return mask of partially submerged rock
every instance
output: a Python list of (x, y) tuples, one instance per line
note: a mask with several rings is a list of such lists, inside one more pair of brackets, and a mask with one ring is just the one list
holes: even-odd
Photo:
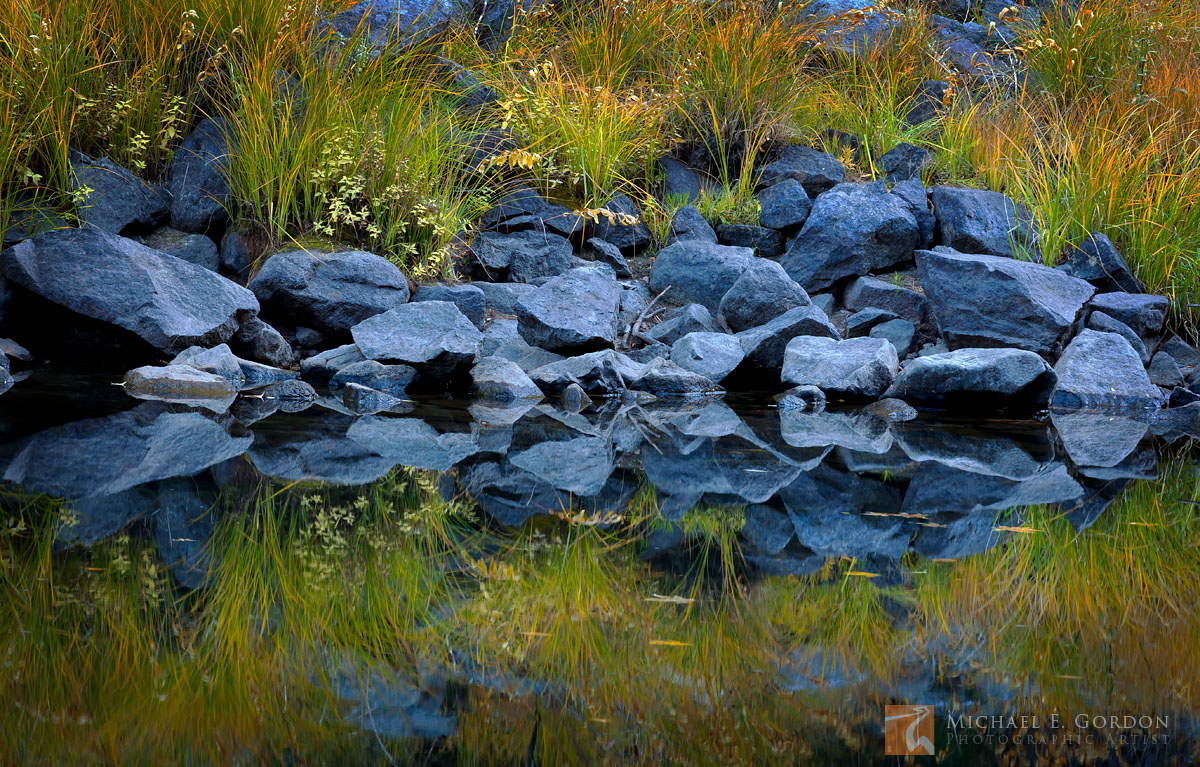
[(1016, 349), (969, 349), (915, 358), (908, 362), (897, 376), (887, 395), (925, 406), (968, 410), (1012, 408), (1031, 412), (1043, 409), (1048, 405), (1057, 379), (1055, 372), (1043, 358), (1034, 352)]
[(1096, 408), (1158, 409), (1166, 400), (1158, 387), (1152, 384), (1137, 354), (1125, 339), (1117, 334), (1084, 329), (1067, 346), (1054, 368), (1058, 378), (1052, 401), (1053, 407), (1065, 409)]
[(453, 303), (441, 301), (430, 301), (402, 305), (358, 323), (350, 330), (356, 345), (366, 359), (389, 363), (401, 363), (416, 367), (424, 378), (436, 379), (451, 376), (472, 365), (477, 358), (484, 337)]
[(886, 340), (870, 338), (854, 338), (842, 340), (809, 336), (793, 338), (786, 346), (781, 376), (785, 384), (816, 386), (826, 393), (855, 397), (879, 397), (890, 387), (899, 366), (895, 348)]
[(0, 268), (9, 281), (78, 314), (131, 331), (161, 351), (176, 352), (193, 345), (208, 346), (227, 342), (240, 325), (259, 311), (258, 301), (250, 291), (206, 269), (146, 247), (128, 239), (94, 229), (66, 229), (47, 232), (0, 252)]

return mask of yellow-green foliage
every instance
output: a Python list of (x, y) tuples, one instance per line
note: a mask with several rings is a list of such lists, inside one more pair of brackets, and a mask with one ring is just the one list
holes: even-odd
[[(465, 27), (413, 51), (390, 50), (379, 63), (359, 59), (354, 41), (339, 55), (309, 6), (284, 0), (36, 0), (30, 4), (8, 0), (0, 6), (0, 81), (4, 86), (1, 168), (4, 218), (34, 197), (69, 209), (67, 148), (108, 156), (154, 179), (165, 169), (175, 145), (201, 112), (227, 116), (240, 146), (231, 169), (239, 227), (259, 230), (274, 246), (313, 232), (388, 252), (420, 276), (446, 272), (450, 244), (495, 189), (463, 167), (463, 137), (476, 127), (509, 127), (520, 145), (507, 163), (552, 196), (579, 208), (597, 209), (615, 192), (626, 192), (660, 214), (669, 206), (654, 203), (657, 155), (676, 148), (737, 198), (753, 193), (753, 173), (779, 139), (833, 148), (823, 133), (833, 127), (861, 138), (862, 154), (850, 176), (871, 178), (880, 153), (905, 140), (936, 150), (928, 181), (990, 186), (1019, 198), (1032, 209), (1046, 233), (1045, 258), (1053, 261), (1095, 229), (1111, 236), (1149, 288), (1175, 297), (1175, 319), (1195, 325), (1194, 302), (1200, 283), (1200, 39), (1197, 2), (1093, 0), (1050, 10), (1039, 28), (1025, 30), (1009, 52), (1026, 63), (1030, 74), (1016, 94), (1008, 77), (995, 92), (950, 70), (925, 29), (928, 12), (921, 3), (891, 4), (898, 26), (885, 43), (865, 56), (847, 57), (817, 46), (818, 34), (784, 6), (746, 1), (682, 3), (662, 0), (546, 4), (519, 16), (515, 35), (496, 51), (483, 49)], [(471, 114), (457, 112), (434, 63), (439, 53), (472, 68), (498, 96), (497, 103)], [(946, 79), (955, 85), (945, 115), (927, 125), (909, 126), (905, 119), (920, 81)]]

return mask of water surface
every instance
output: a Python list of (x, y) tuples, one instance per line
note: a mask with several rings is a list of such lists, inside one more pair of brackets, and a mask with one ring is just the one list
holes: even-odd
[(896, 424), (854, 409), (783, 413), (764, 400), (601, 402), (577, 414), (548, 403), (510, 407), (423, 398), (387, 413), (354, 414), (332, 393), (302, 413), (243, 396), (223, 412), (131, 399), (105, 379), (38, 374), (0, 397), (0, 465), (4, 475), (0, 581), (7, 710), (0, 720), (0, 762), (72, 763), (867, 764), (896, 762), (884, 754), (884, 705), (933, 705), (939, 764), (1185, 764), (1196, 755), (1200, 582), (1200, 477), (1191, 444), (1143, 418), (1078, 413), (1035, 420), (950, 420), (930, 414)]

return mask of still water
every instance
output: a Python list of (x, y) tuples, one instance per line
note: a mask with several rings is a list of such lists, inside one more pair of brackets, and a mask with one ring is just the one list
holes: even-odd
[(106, 379), (33, 376), (0, 398), (0, 687), (0, 764), (924, 764), (1191, 764), (1200, 751), (1200, 467), (1194, 447), (1165, 424), (1111, 415), (1069, 414), (1028, 421), (887, 420), (862, 410), (790, 413), (756, 400), (609, 402), (572, 413), (549, 403), (511, 407), (423, 399), (386, 413), (356, 415), (332, 393), (301, 413), (247, 397), (215, 410), (132, 400)]

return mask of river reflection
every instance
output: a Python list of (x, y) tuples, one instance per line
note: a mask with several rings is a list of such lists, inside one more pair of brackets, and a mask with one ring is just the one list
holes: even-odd
[[(76, 752), (83, 762), (388, 763), (883, 763), (883, 703), (935, 705), (940, 760), (949, 763), (1172, 763), (1193, 754), (1200, 639), (1200, 494), (1191, 445), (1162, 423), (1089, 413), (1057, 414), (1043, 421), (889, 421), (863, 411), (794, 412), (751, 401), (601, 402), (576, 413), (545, 403), (509, 407), (423, 399), (383, 413), (358, 414), (333, 394), (299, 413), (278, 402), (242, 398), (223, 413), (128, 399), (104, 381), (47, 378), (27, 381), (0, 400), (0, 468), (3, 478), (3, 621), (15, 629), (0, 647), (11, 708), (0, 719), (0, 762), (57, 762)], [(1052, 714), (1065, 723), (1032, 747), (1013, 745), (1020, 732), (999, 727), (975, 744), (948, 725), (964, 714)], [(1075, 728), (1075, 714), (1169, 716), (1168, 727)]]

